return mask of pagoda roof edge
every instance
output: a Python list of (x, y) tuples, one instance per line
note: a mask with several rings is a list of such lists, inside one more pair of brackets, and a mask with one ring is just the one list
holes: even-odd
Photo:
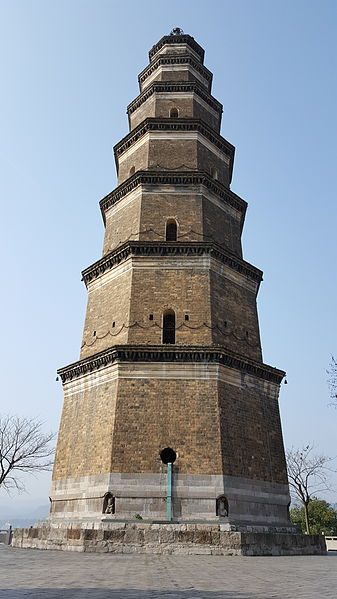
[(63, 384), (115, 363), (126, 362), (170, 362), (208, 363), (215, 363), (243, 371), (247, 374), (279, 385), (286, 374), (285, 372), (232, 351), (220, 345), (205, 346), (165, 345), (116, 345), (105, 350), (66, 366), (57, 370), (57, 374), (61, 377)]
[(192, 49), (200, 58), (203, 63), (205, 51), (191, 35), (183, 33), (180, 34), (176, 35), (171, 34), (163, 36), (157, 43), (153, 45), (148, 54), (149, 56), (149, 60), (151, 61), (153, 57), (164, 45), (173, 44), (188, 44)]
[(118, 246), (91, 265), (82, 271), (82, 278), (86, 286), (93, 280), (101, 276), (130, 257), (137, 257), (141, 256), (157, 258), (163, 258), (199, 257), (208, 256), (222, 263), (242, 276), (254, 282), (257, 285), (256, 294), (263, 275), (262, 271), (228, 249), (212, 241), (182, 241), (170, 242), (162, 240), (156, 241), (141, 241), (137, 240), (133, 241), (129, 240)]
[(140, 170), (135, 173), (111, 192), (102, 198), (99, 202), (103, 220), (105, 224), (105, 213), (107, 210), (140, 185), (199, 185), (203, 185), (220, 198), (220, 200), (227, 203), (242, 214), (242, 222), (248, 206), (247, 202), (205, 171), (194, 171), (190, 170), (186, 171), (183, 170), (163, 171)]

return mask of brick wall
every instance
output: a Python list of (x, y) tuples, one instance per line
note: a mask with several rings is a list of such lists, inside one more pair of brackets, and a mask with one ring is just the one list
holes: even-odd
[(216, 115), (209, 109), (198, 101), (194, 92), (191, 92), (189, 98), (183, 97), (184, 94), (177, 92), (170, 92), (170, 99), (162, 98), (160, 93), (155, 93), (148, 98), (141, 106), (131, 113), (130, 118), (131, 129), (134, 128), (146, 118), (152, 117), (165, 118), (169, 117), (171, 108), (178, 108), (179, 118), (193, 118), (200, 119), (212, 127), (218, 132), (220, 128), (220, 117)]
[(111, 450), (115, 417), (117, 384), (114, 380), (109, 382), (83, 391), (79, 390), (72, 395), (65, 397), (58, 438), (57, 449), (54, 465), (53, 480), (85, 476), (109, 472), (111, 471)]
[(80, 357), (82, 359), (99, 352), (113, 345), (126, 343), (128, 338), (128, 329), (124, 327), (129, 324), (129, 317), (132, 275), (130, 270), (118, 269), (119, 276), (110, 276), (117, 273), (107, 273), (107, 275), (93, 282), (89, 287), (88, 301)]
[(203, 229), (205, 241), (214, 241), (220, 245), (230, 250), (242, 258), (241, 239), (241, 234), (239, 213), (233, 210), (225, 211), (206, 198), (203, 198), (202, 212), (203, 214)]
[(128, 240), (138, 240), (141, 227), (140, 223), (141, 201), (141, 195), (140, 194), (133, 194), (131, 199), (127, 196), (106, 212), (106, 226), (104, 239), (103, 256), (123, 243)]
[(236, 387), (223, 382), (219, 382), (219, 403), (221, 427), (221, 441), (223, 468), (224, 474), (233, 475), (279, 483), (287, 483), (286, 467), (283, 449), (283, 444), (278, 405), (278, 400), (265, 393), (261, 392), (261, 386), (246, 385), (241, 388)]
[(176, 472), (185, 473), (221, 473), (221, 465), (217, 387), (215, 381), (192, 381), (141, 379), (124, 379), (119, 381), (115, 428), (112, 451), (113, 457), (112, 472), (160, 472), (161, 462), (159, 454), (164, 447), (172, 447), (178, 454)]
[[(211, 331), (206, 327), (197, 328), (205, 322), (210, 322), (209, 279), (208, 270), (178, 269), (160, 267), (160, 261), (157, 268), (134, 270), (132, 281), (132, 291), (130, 314), (130, 323), (138, 322), (141, 326), (129, 329), (128, 342), (132, 344), (160, 344), (162, 340), (162, 316), (164, 311), (168, 309), (174, 310), (176, 315), (176, 344), (211, 344)], [(153, 321), (149, 320), (149, 314), (153, 314)], [(189, 320), (185, 322), (185, 314), (189, 315)]]
[(261, 348), (256, 304), (255, 293), (241, 285), (239, 285), (218, 273), (211, 271), (210, 275), (211, 319), (213, 330), (213, 343), (223, 345), (233, 350), (246, 356), (257, 360), (261, 360)]
[(178, 225), (178, 241), (198, 241), (215, 242), (233, 252), (241, 257), (241, 234), (239, 213), (227, 205), (224, 206), (215, 198), (221, 205), (217, 205), (209, 199), (203, 196), (199, 186), (194, 186), (177, 188), (173, 191), (171, 186), (165, 186), (157, 189), (153, 186), (145, 186), (128, 195), (106, 212), (106, 225), (103, 255), (129, 240), (154, 241), (165, 241), (166, 220), (174, 218)]

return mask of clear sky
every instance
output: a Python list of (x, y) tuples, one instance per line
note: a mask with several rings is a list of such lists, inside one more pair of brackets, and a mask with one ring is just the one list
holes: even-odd
[[(127, 133), (126, 105), (138, 94), (137, 75), (148, 64), (147, 50), (176, 25), (194, 37), (206, 50), (205, 64), (214, 74), (213, 95), (224, 104), (222, 135), (237, 147), (232, 189), (249, 202), (243, 241), (245, 259), (265, 271), (258, 302), (265, 363), (287, 370), (288, 386), (282, 385), (280, 401), (285, 443), (288, 447), (314, 441), (318, 451), (336, 456), (337, 410), (330, 408), (326, 372), (332, 352), (337, 354), (336, 315), (336, 107), (337, 103), (336, 64), (337, 3), (333, 1), (287, 0), (135, 1), (91, 0), (0, 0), (0, 170), (2, 283), (1, 304), (1, 411), (39, 417), (46, 422), (46, 430), (57, 430), (63, 401), (61, 385), (55, 381), (56, 369), (78, 359), (87, 294), (79, 273), (101, 256), (103, 230), (98, 201), (116, 186), (115, 167), (111, 147)], [(50, 475), (44, 475), (27, 483), (29, 494), (15, 499), (17, 505), (47, 502)], [(335, 502), (336, 493), (327, 497)]]

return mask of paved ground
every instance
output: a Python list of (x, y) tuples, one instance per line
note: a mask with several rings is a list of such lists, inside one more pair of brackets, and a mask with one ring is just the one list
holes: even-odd
[(25, 598), (46, 599), (217, 599), (337, 599), (337, 553), (319, 557), (242, 557), (196, 556), (115, 555), (14, 549), (0, 544), (0, 599), (21, 599)]

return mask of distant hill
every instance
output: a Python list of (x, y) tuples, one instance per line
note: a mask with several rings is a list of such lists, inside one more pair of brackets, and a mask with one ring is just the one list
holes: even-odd
[(47, 517), (49, 513), (49, 504), (45, 505), (41, 505), (37, 507), (27, 507), (27, 510), (20, 510), (20, 511), (13, 506), (5, 506), (1, 508), (0, 521), (0, 528), (8, 528), (8, 523), (12, 525), (12, 527), (17, 528), (26, 528), (35, 524), (39, 520), (43, 519)]

